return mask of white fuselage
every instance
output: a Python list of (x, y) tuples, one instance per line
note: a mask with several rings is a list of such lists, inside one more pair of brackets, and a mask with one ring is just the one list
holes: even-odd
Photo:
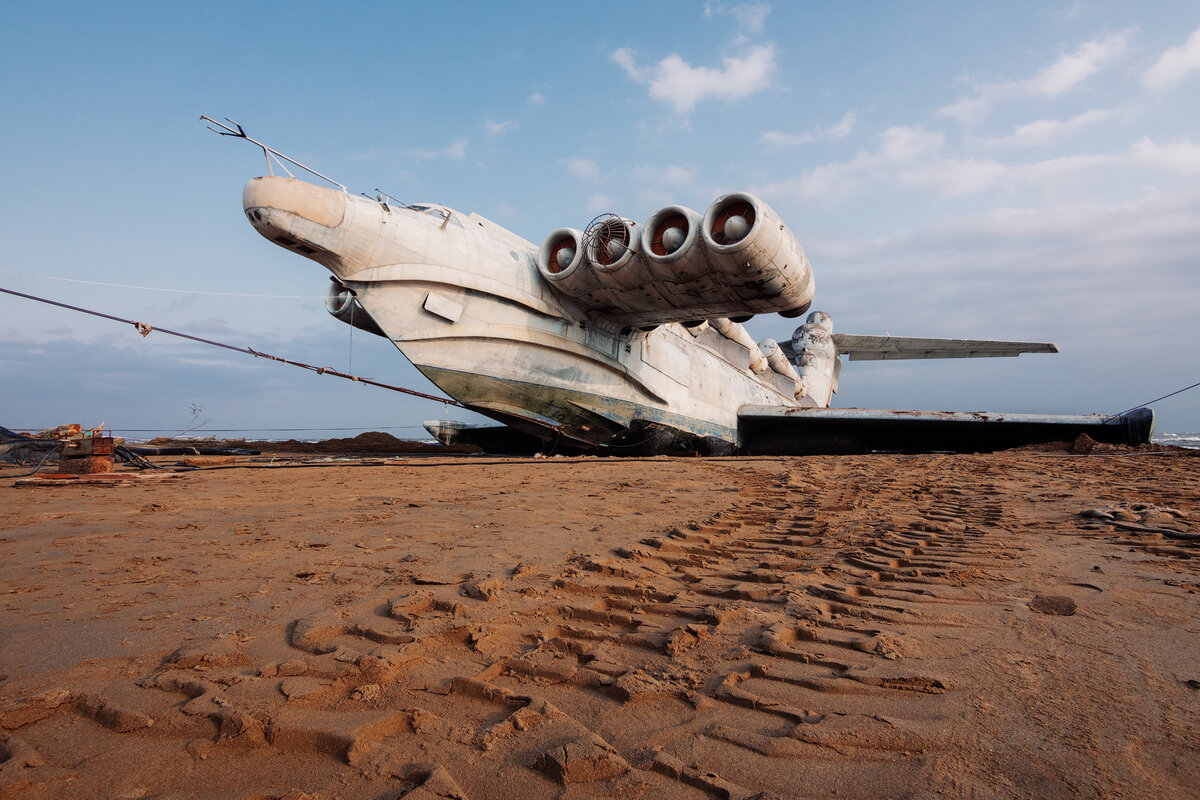
[(398, 207), (288, 178), (270, 176), (250, 180), (242, 197), (247, 217), (263, 236), (326, 266), (402, 353), (444, 391), (467, 406), (533, 433), (565, 436), (579, 444), (607, 445), (648, 423), (688, 435), (737, 443), (738, 409), (745, 405), (798, 406), (813, 402), (795, 399), (792, 379), (770, 370), (757, 374), (749, 369), (749, 351), (705, 324), (689, 328), (673, 322), (643, 332), (596, 319), (550, 288), (538, 271), (536, 246), (477, 214), (464, 215), (439, 205)]

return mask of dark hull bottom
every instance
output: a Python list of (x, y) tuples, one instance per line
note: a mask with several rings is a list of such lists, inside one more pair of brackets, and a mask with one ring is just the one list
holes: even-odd
[(615, 456), (682, 455), (686, 456), (863, 454), (873, 452), (923, 453), (940, 452), (989, 452), (1033, 444), (1074, 441), (1081, 433), (1100, 443), (1135, 445), (1150, 442), (1153, 425), (1153, 412), (1143, 408), (1118, 417), (970, 414), (962, 413), (871, 411), (852, 409), (762, 409), (748, 409), (740, 416), (740, 446), (717, 437), (695, 435), (656, 423), (639, 422), (604, 445), (590, 447), (541, 431), (539, 436), (507, 425), (473, 427), (444, 432), (437, 437), (446, 444), (461, 443), (475, 444), (490, 453), (516, 455), (548, 454), (576, 455), (588, 453)]
[(605, 445), (587, 447), (566, 438), (552, 435), (538, 436), (507, 425), (478, 426), (434, 432), (435, 437), (444, 444), (462, 443), (478, 446), (488, 453), (500, 455), (575, 455), (590, 454), (616, 456), (693, 455), (715, 456), (735, 454), (736, 446), (732, 443), (718, 438), (692, 435), (651, 423), (637, 426), (618, 436)]
[(426, 423), (425, 427), (440, 442), (445, 445), (464, 444), (480, 447), (488, 454), (526, 456), (547, 452), (549, 443), (538, 437), (505, 425), (478, 425), (460, 428), (444, 427), (438, 430), (430, 423)]
[(959, 413), (871, 411), (848, 409), (760, 410), (742, 414), (739, 423), (743, 455), (860, 454), (874, 452), (920, 453), (941, 452), (990, 452), (1034, 444), (1074, 441), (1081, 433), (1100, 443), (1136, 445), (1150, 442), (1153, 426), (1153, 412), (1142, 408), (1118, 417), (973, 414)]

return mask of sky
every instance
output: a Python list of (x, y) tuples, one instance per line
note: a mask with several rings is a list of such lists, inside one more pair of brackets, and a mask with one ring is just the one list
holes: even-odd
[[(260, 238), (241, 214), (241, 186), (266, 168), (260, 149), (206, 131), (199, 115), (234, 118), (254, 137), (358, 191), (478, 212), (536, 244), (560, 225), (579, 228), (604, 211), (641, 221), (668, 202), (703, 210), (721, 193), (748, 189), (777, 210), (813, 261), (819, 307), (846, 333), (1054, 341), (1062, 354), (959, 361), (847, 362), (836, 406), (1057, 413), (1118, 413), (1200, 380), (1200, 9), (1195, 2), (830, 3), (614, 2), (602, 6), (553, 3), (24, 3), (8, 8), (0, 35), (0, 105), (7, 113), (0, 158), (0, 286), (437, 394), (391, 344), (337, 322), (323, 310), (327, 271)], [(114, 323), (0, 294), (0, 426), (28, 429), (75, 422), (138, 437), (202, 426), (206, 432), (305, 438), (378, 430), (423, 438), (422, 419), (482, 419), (453, 408)], [(1200, 431), (1200, 388), (1154, 404), (1160, 432)], [(796, 322), (765, 314), (746, 324), (754, 338), (789, 339)]]

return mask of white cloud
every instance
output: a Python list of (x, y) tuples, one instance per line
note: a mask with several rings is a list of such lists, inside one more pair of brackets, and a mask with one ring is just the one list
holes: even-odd
[(595, 161), (588, 159), (577, 157), (572, 157), (559, 161), (572, 174), (587, 181), (597, 181), (601, 176), (601, 172), (599, 167)]
[(882, 133), (877, 149), (860, 151), (848, 160), (818, 165), (795, 177), (755, 188), (763, 196), (780, 196), (802, 201), (818, 199), (828, 202), (844, 199), (856, 193), (886, 187), (928, 190), (938, 195), (950, 197), (974, 194), (994, 189), (1049, 188), (1062, 185), (1066, 177), (1077, 183), (1085, 177), (1102, 177), (1115, 170), (1154, 170), (1185, 177), (1200, 172), (1200, 145), (1185, 138), (1161, 145), (1146, 136), (1123, 151), (1104, 153), (1086, 153), (1010, 164), (990, 158), (961, 157), (945, 154), (945, 134), (917, 127), (895, 126)]
[(1179, 140), (1163, 146), (1157, 145), (1149, 137), (1145, 137), (1133, 146), (1133, 156), (1145, 165), (1184, 175), (1200, 173), (1200, 146), (1188, 140)]
[(1128, 33), (1110, 35), (1102, 39), (1084, 43), (1073, 53), (1062, 56), (1053, 64), (1028, 81), (1023, 82), (1030, 93), (1052, 99), (1069, 90), (1101, 70), (1112, 61), (1126, 52)]
[(720, 3), (710, 2), (705, 4), (704, 15), (710, 18), (720, 15), (725, 15), (734, 17), (742, 33), (760, 33), (764, 29), (766, 19), (772, 8), (769, 3), (742, 3), (732, 6), (726, 6)]
[(773, 147), (780, 148), (792, 147), (802, 145), (813, 141), (815, 137), (813, 133), (808, 131), (799, 134), (771, 130), (762, 132), (761, 137), (762, 142)]
[(414, 148), (407, 151), (407, 154), (411, 157), (423, 160), (431, 160), (441, 158), (461, 159), (465, 157), (467, 142), (466, 138), (460, 138), (443, 148), (434, 150)]
[(693, 166), (664, 165), (666, 166), (638, 166), (633, 169), (633, 176), (635, 180), (653, 187), (670, 187), (677, 188), (689, 185), (697, 175), (697, 168)]
[(1127, 51), (1129, 32), (1122, 32), (1084, 43), (1073, 52), (1062, 56), (1030, 79), (989, 82), (978, 87), (978, 93), (973, 97), (965, 98), (940, 109), (939, 114), (957, 119), (965, 123), (976, 123), (988, 116), (994, 106), (1001, 102), (1030, 97), (1053, 99), (1072, 89), (1116, 60)]
[(698, 174), (697, 168), (692, 166), (670, 165), (640, 165), (633, 168), (631, 175), (633, 185), (640, 188), (637, 197), (638, 203), (644, 207), (655, 207), (679, 201), (681, 195), (690, 193), (686, 191), (693, 185)]
[(846, 113), (838, 123), (829, 127), (815, 131), (806, 131), (798, 134), (771, 130), (763, 132), (760, 138), (767, 145), (778, 148), (783, 148), (797, 146), (818, 140), (835, 141), (845, 138), (853, 129), (856, 119), (856, 113), (851, 111)]
[(495, 204), (492, 213), (498, 218), (508, 220), (514, 220), (519, 218), (520, 214), (517, 208), (507, 203), (501, 201)]
[(485, 129), (488, 135), (500, 135), (516, 129), (520, 124), (516, 121), (506, 121), (498, 122), (489, 120), (485, 122)]
[(529, 103), (536, 106), (544, 105), (547, 101), (546, 95), (536, 91), (527, 98)]
[(1154, 91), (1163, 91), (1169, 89), (1181, 81), (1188, 75), (1200, 68), (1200, 28), (1191, 34), (1183, 45), (1166, 50), (1152, 66), (1143, 75), (1143, 84)]
[(632, 51), (628, 48), (620, 48), (612, 53), (611, 59), (625, 70), (630, 78), (638, 81), (642, 80), (639, 68), (638, 68)]
[(933, 161), (936, 153), (944, 146), (944, 134), (939, 131), (928, 131), (921, 127), (893, 126), (880, 134), (880, 145), (876, 151), (859, 151), (852, 159), (817, 166), (806, 171), (800, 176), (765, 186), (755, 191), (767, 195), (777, 193), (803, 200), (821, 197), (827, 200), (843, 199), (856, 192), (864, 180), (876, 181), (895, 177), (900, 168), (914, 174), (917, 160)]
[(876, 161), (886, 164), (904, 163), (939, 149), (944, 145), (945, 137), (941, 131), (926, 131), (923, 127), (893, 126), (884, 131), (881, 144)]
[(695, 67), (676, 54), (671, 54), (651, 67), (638, 67), (631, 51), (624, 47), (612, 53), (612, 60), (625, 70), (631, 80), (647, 84), (650, 97), (668, 105), (678, 114), (686, 115), (702, 100), (714, 98), (729, 102), (740, 99), (767, 89), (775, 69), (776, 50), (773, 44), (751, 47), (743, 57), (724, 57), (722, 68)]
[(844, 138), (852, 132), (856, 119), (856, 112), (846, 112), (838, 123), (824, 130), (825, 137), (831, 140), (839, 140)]
[(904, 188), (924, 188), (944, 196), (957, 196), (976, 193), (991, 188), (1010, 173), (1005, 165), (994, 161), (965, 158), (961, 159), (943, 159), (920, 164), (910, 169), (898, 169), (893, 176), (896, 184)]
[[(1200, 196), (1153, 192), (1138, 198), (1113, 204), (1072, 202), (1044, 207), (997, 208), (980, 215), (939, 220), (933, 225), (873, 239), (838, 239), (812, 243), (809, 249), (831, 263), (861, 263), (855, 280), (874, 282), (894, 274), (894, 260), (912, 261), (903, 274), (930, 277), (943, 273), (948, 277), (974, 272), (1012, 277), (1011, 292), (1022, 292), (1021, 278), (1043, 277), (1072, 284), (1074, 293), (1081, 297), (1093, 289), (1129, 294), (1126, 280), (1079, 281), (1079, 273), (1120, 278), (1147, 269), (1147, 265), (1174, 262), (1181, 275), (1186, 275), (1195, 246), (1200, 243)], [(1166, 303), (1190, 315), (1191, 306)], [(1057, 305), (1060, 297), (1048, 297), (1045, 301)], [(1188, 291), (1200, 292), (1194, 285)]]
[(886, 170), (888, 164), (914, 155), (921, 149), (940, 145), (944, 137), (939, 133), (930, 134), (923, 129), (895, 126), (882, 133), (880, 148), (876, 151), (860, 151), (848, 161), (833, 162), (808, 169), (802, 175), (757, 189), (760, 194), (781, 194), (803, 200), (822, 197), (828, 200), (843, 199), (856, 191), (861, 180), (873, 171)]
[(1082, 129), (1113, 117), (1118, 112), (1110, 109), (1097, 109), (1078, 114), (1066, 120), (1037, 120), (1017, 127), (1011, 135), (986, 139), (983, 144), (990, 146), (1005, 146), (1026, 147), (1044, 145), (1074, 133)]
[(1200, 288), (1192, 278), (1191, 265), (1200, 242), (1200, 197), (1193, 193), (1154, 192), (1114, 204), (1067, 202), (1038, 207), (1000, 208), (978, 215), (942, 218), (932, 225), (875, 238), (851, 237), (809, 241), (806, 248), (818, 268), (818, 284), (823, 286), (821, 304), (841, 320), (842, 330), (910, 332), (916, 335), (1053, 339), (1063, 346), (1064, 356), (1053, 365), (1054, 370), (1090, 352), (1099, 365), (1112, 356), (1112, 341), (1131, 335), (1139, 340), (1180, 342), (1164, 356), (1176, 364), (1196, 361), (1186, 344), (1200, 334), (1200, 324), (1192, 310), (1200, 300)]
[(1062, 18), (1068, 20), (1074, 19), (1084, 11), (1084, 5), (1080, 0), (1076, 0), (1058, 15)]
[(587, 211), (594, 213), (598, 213), (611, 212), (615, 202), (611, 196), (598, 193), (590, 196), (587, 202)]

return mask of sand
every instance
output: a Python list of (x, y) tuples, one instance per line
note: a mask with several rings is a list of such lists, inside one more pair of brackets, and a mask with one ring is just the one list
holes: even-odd
[(0, 478), (0, 797), (359, 798), (1180, 797), (1200, 794), (1200, 543), (1175, 536), (1200, 531), (1200, 460), (1184, 452), (1111, 451), (1087, 456), (1045, 449), (980, 456), (887, 456), (760, 459), (520, 459), (412, 457), (367, 467), (334, 462), (298, 469), (215, 469), (131, 485), (19, 488)]

